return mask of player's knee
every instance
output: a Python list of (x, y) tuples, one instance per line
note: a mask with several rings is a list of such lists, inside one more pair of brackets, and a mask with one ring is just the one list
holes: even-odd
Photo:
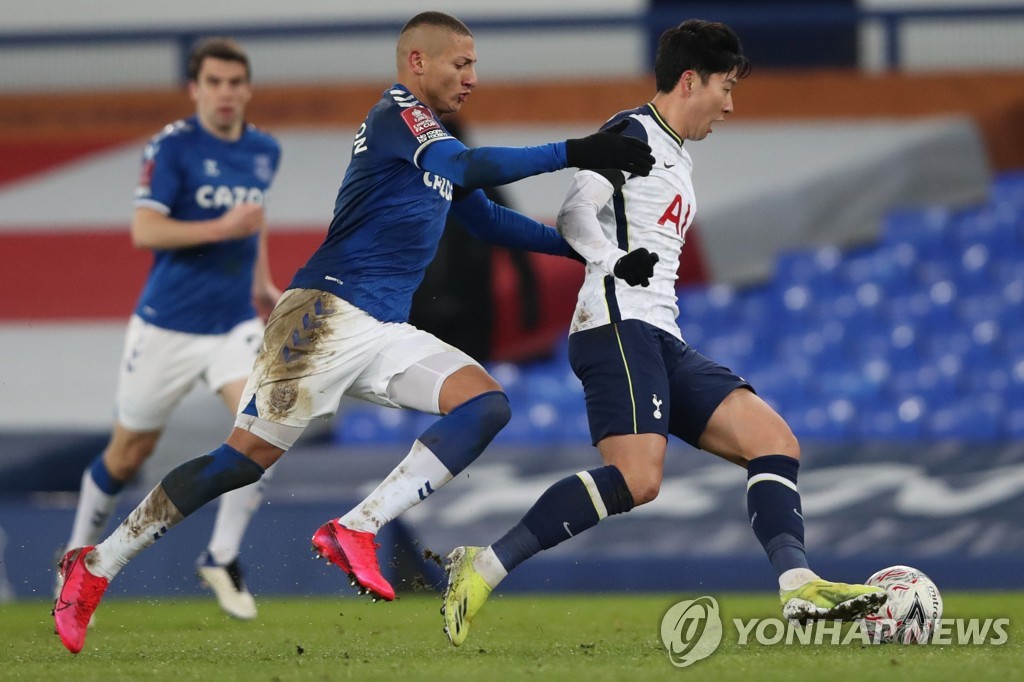
[(780, 446), (779, 454), (784, 454), (796, 459), (800, 459), (800, 445), (798, 440), (787, 425), (785, 429), (786, 434), (783, 439), (783, 442)]
[(482, 428), (485, 432), (497, 434), (510, 421), (512, 412), (507, 396), (503, 391), (498, 390), (482, 394), (475, 399), (479, 412)]
[(627, 479), (627, 484), (633, 498), (634, 506), (638, 506), (653, 501), (659, 495), (662, 478), (660, 474), (655, 474), (652, 472), (644, 472), (640, 474), (634, 474)]
[(788, 456), (796, 459), (800, 459), (800, 447), (799, 442), (788, 425), (783, 422), (779, 427), (774, 430), (771, 437), (762, 445), (762, 449), (768, 450), (765, 454), (779, 454)]
[(785, 455), (794, 459), (800, 460), (800, 448), (799, 441), (784, 421), (779, 426), (766, 433), (761, 434), (748, 445), (740, 449), (738, 463), (748, 462), (755, 458), (766, 455)]
[(132, 479), (155, 449), (155, 444), (147, 439), (133, 440), (118, 449), (109, 450), (103, 461), (110, 474), (118, 480), (125, 481)]
[(264, 468), (245, 455), (225, 443), (209, 454), (189, 460), (171, 471), (163, 478), (160, 484), (167, 496), (183, 516), (187, 516), (207, 502), (224, 493), (258, 481), (265, 472)]

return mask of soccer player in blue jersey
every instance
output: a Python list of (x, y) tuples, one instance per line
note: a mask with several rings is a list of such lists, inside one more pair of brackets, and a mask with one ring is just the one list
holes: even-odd
[(373, 541), (379, 528), (431, 494), (472, 463), (510, 418), (510, 406), (501, 386), (470, 356), (407, 323), (412, 295), (436, 249), (449, 210), (484, 239), (496, 244), (567, 256), (573, 253), (557, 231), (491, 202), (480, 188), (568, 167), (615, 168), (646, 176), (653, 162), (647, 143), (606, 130), (585, 138), (523, 148), (467, 148), (448, 133), (437, 117), (458, 111), (476, 86), (476, 47), (470, 31), (460, 20), (436, 11), (415, 15), (402, 30), (397, 43), (397, 82), (386, 89), (355, 134), (352, 159), (336, 198), (334, 218), (323, 244), (295, 276), (270, 317), (263, 344), (244, 393), (234, 429), (223, 446), (170, 472), (102, 544), (72, 549), (60, 562), (66, 585), (54, 608), (56, 628), (67, 648), (76, 653), (83, 646), (87, 623), (110, 581), (129, 560), (202, 505), (225, 492), (254, 482), (291, 447), (312, 419), (333, 414), (344, 394), (387, 406), (443, 415), (415, 441), (407, 456), (366, 499), (343, 516), (324, 523), (313, 536), (313, 547), (375, 598), (394, 599), (394, 590), (380, 572)]
[[(196, 105), (195, 115), (168, 125), (146, 145), (131, 230), (136, 247), (154, 251), (153, 264), (128, 328), (119, 377), (114, 428), (108, 445), (84, 472), (77, 511), (68, 547), (92, 545), (99, 539), (123, 489), (153, 451), (172, 411), (200, 379), (235, 412), (262, 339), (263, 320), (281, 295), (271, 281), (267, 257), (264, 201), (279, 163), (279, 142), (245, 122), (245, 110), (251, 97), (250, 66), (246, 53), (233, 40), (217, 38), (201, 42), (191, 53), (188, 68), (190, 94)], [(242, 537), (263, 495), (261, 481), (222, 496), (208, 550), (199, 559), (198, 572), (204, 583), (213, 589), (224, 611), (243, 620), (256, 617), (256, 603), (245, 585), (237, 559)]]
[(777, 573), (784, 616), (791, 619), (853, 619), (878, 606), (885, 598), (884, 589), (824, 581), (809, 569), (803, 542), (803, 520), (797, 482), (800, 446), (786, 423), (740, 376), (698, 353), (684, 341), (678, 325), (675, 283), (680, 253), (696, 210), (691, 159), (683, 142), (703, 140), (733, 109), (732, 90), (751, 70), (736, 34), (724, 24), (690, 20), (666, 31), (660, 38), (655, 65), (656, 93), (650, 104), (615, 115), (605, 127), (627, 124), (623, 134), (649, 142), (657, 162), (646, 178), (615, 171), (578, 171), (560, 212), (558, 225), (570, 245), (587, 260), (586, 274), (570, 329), (569, 356), (574, 372), (582, 381), (592, 438), (605, 465), (566, 477), (546, 490), (518, 524), (490, 547), (457, 547), (447, 558), (448, 583), (442, 606), (447, 637), (456, 647), (466, 641), (471, 623), (494, 588), (517, 564), (596, 525), (600, 520), (654, 500), (660, 490), (668, 433), (747, 469), (747, 504), (752, 528)]

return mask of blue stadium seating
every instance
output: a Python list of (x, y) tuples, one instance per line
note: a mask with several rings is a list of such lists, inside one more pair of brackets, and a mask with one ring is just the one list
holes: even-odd
[[(781, 253), (773, 280), (755, 287), (691, 286), (681, 288), (679, 323), (687, 340), (704, 353), (749, 379), (762, 397), (780, 411), (800, 438), (837, 441), (934, 440), (997, 441), (1024, 437), (1024, 173), (1007, 173), (996, 178), (986, 204), (958, 211), (940, 207), (893, 211), (886, 218), (880, 242), (843, 252), (834, 246)], [(569, 367), (564, 341), (550, 359), (525, 365), (497, 365), (490, 368), (509, 393), (515, 417), (497, 439), (503, 443), (587, 442), (589, 437), (581, 387)], [(336, 431), (337, 440), (348, 443), (411, 441), (433, 418), (370, 406), (357, 406), (342, 412)]]

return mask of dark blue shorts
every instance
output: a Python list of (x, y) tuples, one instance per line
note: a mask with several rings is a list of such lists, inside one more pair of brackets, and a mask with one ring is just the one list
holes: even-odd
[(569, 358), (573, 370), (583, 384), (592, 440), (595, 445), (607, 436), (640, 433), (673, 434), (695, 448), (713, 412), (729, 393), (741, 387), (753, 390), (747, 382), (727, 368), (717, 364), (667, 332), (639, 320), (624, 321), (574, 333), (569, 338)]

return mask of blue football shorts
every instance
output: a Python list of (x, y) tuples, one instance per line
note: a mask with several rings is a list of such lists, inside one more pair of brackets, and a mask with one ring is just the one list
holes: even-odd
[(640, 320), (626, 320), (576, 332), (569, 336), (569, 358), (573, 370), (583, 385), (592, 440), (595, 445), (607, 436), (644, 433), (672, 434), (695, 447), (714, 411), (730, 392), (738, 388), (753, 390), (749, 383), (728, 369), (703, 356), (688, 344), (665, 331)]

